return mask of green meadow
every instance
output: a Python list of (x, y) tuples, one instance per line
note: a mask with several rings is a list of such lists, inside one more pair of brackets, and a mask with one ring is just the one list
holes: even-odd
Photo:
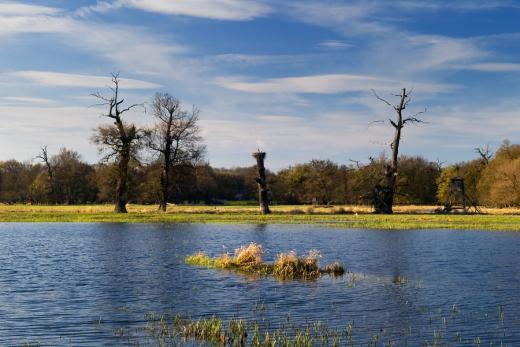
[(370, 213), (370, 206), (345, 206), (323, 207), (301, 206), (273, 206), (271, 215), (259, 215), (256, 206), (169, 206), (166, 213), (159, 212), (157, 206), (149, 205), (129, 205), (127, 214), (114, 214), (112, 205), (54, 206), (20, 205), (0, 205), (0, 222), (113, 222), (136, 223), (223, 223), (266, 224), (307, 224), (346, 228), (403, 230), (408, 229), (453, 229), (511, 231), (520, 231), (520, 209), (485, 209), (481, 215), (443, 214), (434, 214), (434, 206), (398, 206), (394, 215), (378, 215)]

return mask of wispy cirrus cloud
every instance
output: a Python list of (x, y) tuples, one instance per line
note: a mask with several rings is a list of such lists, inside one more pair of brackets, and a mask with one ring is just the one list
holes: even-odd
[(16, 34), (25, 33), (53, 33), (66, 32), (68, 30), (75, 30), (77, 23), (69, 18), (62, 16), (59, 9), (47, 7), (27, 5), (14, 5), (14, 7), (9, 6), (2, 9), (0, 4), (0, 37)]
[(0, 98), (0, 102), (12, 103), (19, 104), (40, 104), (44, 105), (55, 104), (56, 102), (55, 100), (47, 98), (30, 97), (20, 96), (11, 96), (7, 97), (4, 97)]
[(479, 63), (471, 64), (464, 66), (459, 67), (465, 69), (478, 71), (485, 72), (499, 72), (497, 73), (506, 72), (520, 72), (520, 63), (509, 63), (489, 62), (484, 63)]
[(104, 12), (116, 9), (125, 8), (130, 8), (167, 15), (177, 15), (204, 18), (219, 20), (228, 20), (235, 21), (250, 20), (267, 14), (272, 11), (268, 6), (257, 1), (249, 0), (177, 0), (173, 1), (155, 0), (117, 0), (112, 2), (104, 1), (100, 1), (95, 5), (82, 8), (77, 11), (77, 15), (87, 15), (93, 12)]
[(482, 49), (474, 40), (433, 34), (421, 34), (402, 29), (398, 26), (399, 22), (389, 19), (388, 12), (395, 11), (395, 7), (399, 5), (392, 2), (380, 1), (354, 1), (347, 4), (336, 1), (306, 1), (291, 3), (286, 7), (286, 13), (296, 20), (310, 24), (323, 27), (338, 33), (349, 40), (360, 39), (363, 44), (360, 48), (363, 65), (372, 70), (376, 69), (376, 73), (383, 75), (391, 75), (394, 71), (400, 75), (409, 78), (417, 73), (430, 72), (441, 69), (451, 68), (456, 65), (465, 64), (487, 56), (487, 52)]
[(321, 47), (331, 49), (342, 49), (354, 47), (354, 45), (350, 43), (344, 41), (336, 40), (325, 40), (327, 41), (320, 42), (319, 45)]
[[(35, 84), (44, 86), (65, 87), (103, 88), (112, 85), (111, 78), (103, 76), (86, 75), (65, 73), (46, 71), (19, 71), (12, 73), (15, 76), (27, 80)], [(135, 79), (121, 78), (120, 81), (122, 86), (126, 89), (154, 89), (162, 87), (157, 84)]]
[(520, 8), (520, 4), (513, 0), (484, 0), (486, 1), (464, 0), (453, 1), (447, 0), (438, 0), (434, 1), (430, 0), (418, 0), (414, 1), (398, 1), (392, 2), (392, 5), (402, 8), (414, 10), (418, 9), (427, 10), (466, 10), (470, 11), (479, 10), (486, 10), (500, 8)]
[(223, 78), (217, 79), (216, 83), (226, 88), (238, 91), (253, 93), (303, 93), (326, 94), (333, 94), (351, 92), (365, 92), (374, 89), (381, 91), (388, 91), (397, 90), (404, 85), (415, 87), (423, 93), (436, 93), (442, 91), (452, 90), (458, 87), (452, 85), (404, 81), (400, 81), (365, 75), (335, 74), (326, 74), (322, 75), (316, 75), (280, 78), (267, 79), (256, 81), (249, 81), (239, 78)]
[(179, 55), (186, 51), (185, 47), (170, 41), (166, 43), (152, 33), (148, 32), (144, 29), (133, 26), (107, 24), (74, 17), (57, 8), (28, 5), (17, 5), (11, 8), (9, 3), (9, 11), (0, 12), (0, 37), (24, 34), (50, 34), (45, 38), (54, 40), (64, 46), (84, 51), (93, 56), (102, 58), (114, 64), (117, 70), (132, 71), (136, 73), (159, 74), (167, 74), (174, 71), (173, 77), (179, 76), (182, 72), (177, 63)]
[(0, 3), (0, 16), (9, 16), (32, 15), (30, 16), (39, 15), (45, 15), (56, 14), (62, 11), (61, 10), (53, 7), (33, 5), (16, 2), (10, 2), (6, 2)]

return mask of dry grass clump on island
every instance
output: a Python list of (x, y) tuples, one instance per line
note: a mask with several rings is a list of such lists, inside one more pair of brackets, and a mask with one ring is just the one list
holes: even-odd
[(247, 246), (243, 246), (235, 250), (234, 257), (226, 253), (218, 257), (212, 258), (204, 252), (198, 252), (186, 258), (186, 263), (192, 265), (224, 270), (231, 270), (248, 274), (254, 274), (266, 276), (271, 275), (281, 280), (303, 279), (308, 280), (318, 279), (323, 274), (328, 274), (334, 276), (342, 276), (345, 272), (344, 267), (338, 263), (329, 264), (323, 270), (319, 266), (320, 253), (316, 250), (312, 250), (305, 256), (298, 256), (295, 251), (280, 253), (274, 263), (265, 263), (263, 260), (263, 249), (261, 245), (255, 243), (251, 243)]

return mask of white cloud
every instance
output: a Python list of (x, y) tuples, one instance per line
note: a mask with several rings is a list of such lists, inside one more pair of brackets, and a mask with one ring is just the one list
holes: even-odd
[(413, 1), (401, 1), (393, 2), (393, 5), (403, 8), (414, 10), (418, 9), (427, 10), (483, 10), (501, 8), (519, 8), (520, 6), (517, 2), (508, 0), (487, 0), (483, 1), (467, 0), (460, 0), (454, 1), (450, 0), (446, 1), (438, 0), (433, 1), (431, 0), (417, 0)]
[(4, 97), (0, 98), (0, 100), (4, 101), (8, 103), (19, 103), (28, 104), (26, 103), (33, 104), (52, 104), (56, 103), (56, 101), (52, 99), (45, 98), (29, 97), (17, 97), (13, 96), (11, 97)]
[[(360, 56), (360, 61), (366, 70), (384, 76), (403, 76), (408, 79), (418, 73), (431, 73), (441, 69), (448, 69), (456, 65), (465, 64), (486, 57), (487, 53), (480, 48), (474, 40), (454, 38), (440, 35), (431, 35), (419, 34), (400, 29), (396, 25), (399, 21), (389, 20), (388, 13), (396, 11), (394, 2), (378, 1), (359, 1), (343, 4), (336, 1), (330, 1), (308, 2), (294, 2), (286, 8), (286, 13), (296, 20), (315, 25), (325, 27), (340, 34), (349, 40), (361, 38), (362, 42), (357, 52)], [(408, 18), (404, 14), (402, 19)]]
[(60, 10), (52, 7), (32, 5), (23, 4), (11, 2), (0, 3), (0, 16), (18, 16), (23, 15), (21, 16), (32, 15), (30, 16), (38, 15), (42, 15), (57, 14)]
[[(405, 48), (401, 53), (394, 53), (394, 61), (401, 61), (407, 57), (405, 67), (412, 68), (418, 70), (430, 70), (444, 68), (448, 68), (460, 62), (465, 62), (484, 57), (487, 53), (480, 50), (471, 40), (465, 39), (457, 39), (435, 35), (419, 35), (405, 34), (402, 36)], [(387, 44), (382, 47), (387, 54), (385, 57), (391, 56), (392, 52), (396, 50), (394, 44)]]
[(516, 63), (497, 63), (490, 62), (486, 63), (480, 63), (472, 64), (465, 66), (460, 67), (466, 69), (485, 72), (520, 72), (520, 64)]
[(362, 34), (370, 34), (385, 33), (389, 29), (388, 25), (382, 23), (374, 20), (372, 16), (377, 9), (382, 6), (374, 2), (357, 2), (346, 4), (340, 4), (334, 1), (319, 1), (313, 2), (305, 1), (293, 2), (287, 6), (286, 13), (296, 20), (307, 23), (326, 27), (350, 37)]
[(442, 91), (453, 90), (455, 86), (443, 84), (425, 83), (405, 81), (399, 81), (362, 75), (336, 74), (328, 74), (324, 75), (317, 75), (269, 79), (253, 82), (247, 81), (237, 78), (219, 78), (216, 83), (229, 89), (245, 92), (256, 93), (301, 93), (332, 94), (350, 92), (364, 92), (374, 89), (380, 91), (396, 91), (403, 87), (413, 87), (424, 93), (434, 93)]
[(0, 13), (0, 37), (3, 36), (22, 33), (45, 33), (74, 32), (77, 28), (77, 22), (65, 17), (51, 16), (39, 14), (31, 15), (32, 14), (13, 16), (7, 16)]
[(178, 64), (177, 56), (185, 51), (185, 48), (170, 41), (165, 43), (155, 35), (137, 27), (107, 24), (80, 19), (68, 16), (60, 10), (52, 8), (47, 8), (46, 12), (42, 10), (37, 9), (22, 11), (16, 16), (11, 16), (0, 13), (0, 37), (11, 35), (32, 33), (39, 34), (53, 34), (52, 38), (64, 45), (73, 47), (104, 58), (114, 63), (116, 70), (129, 71), (136, 73), (156, 74), (160, 73), (164, 75), (172, 72), (172, 78), (182, 79), (182, 64)]
[[(0, 123), (0, 146), (5, 149), (0, 154), (0, 160), (6, 160), (14, 157), (20, 160), (34, 158), (39, 148), (43, 145), (49, 145), (50, 150), (55, 151), (64, 146), (80, 151), (90, 161), (95, 163), (97, 156), (96, 148), (89, 141), (93, 128), (102, 121), (97, 110), (78, 107), (52, 107), (30, 106), (0, 106), (0, 113), (10, 121)], [(24, 141), (19, 141), (22, 135)]]
[(330, 49), (342, 49), (354, 47), (354, 45), (343, 41), (335, 40), (327, 40), (322, 42), (321, 43), (320, 41), (319, 46)]
[(124, 7), (131, 8), (167, 15), (178, 15), (213, 19), (220, 20), (250, 20), (254, 18), (268, 14), (271, 10), (267, 5), (251, 0), (176, 0), (172, 1), (156, 0), (118, 0), (113, 2), (101, 1), (93, 6), (83, 8), (78, 11), (78, 15), (86, 15), (91, 12), (103, 12)]
[[(46, 86), (65, 87), (104, 88), (112, 85), (111, 77), (62, 73), (46, 71), (19, 71), (13, 73), (14, 76), (28, 80), (33, 83)], [(152, 89), (159, 88), (160, 85), (144, 81), (134, 79), (120, 78), (120, 82), (121, 88), (128, 89)]]

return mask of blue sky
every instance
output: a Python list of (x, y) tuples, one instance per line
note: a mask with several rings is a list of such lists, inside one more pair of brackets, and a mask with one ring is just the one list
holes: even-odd
[[(79, 151), (88, 162), (96, 162), (99, 158), (95, 147), (89, 141), (94, 127), (106, 122), (90, 93), (105, 90), (112, 72), (120, 71), (122, 92), (128, 102), (147, 102), (155, 92), (167, 92), (178, 97), (190, 108), (193, 103), (201, 109), (201, 122), (210, 164), (219, 167), (252, 165), (250, 153), (259, 147), (268, 152), (268, 166), (275, 169), (316, 158), (348, 163), (350, 159), (363, 161), (387, 149), (392, 136), (389, 125), (368, 123), (393, 117), (391, 110), (372, 95), (371, 88), (388, 100), (403, 87), (413, 89), (413, 99), (409, 110), (411, 114), (427, 109), (423, 117), (427, 124), (405, 127), (401, 153), (449, 163), (476, 157), (473, 147), (488, 145), (495, 150), (505, 138), (520, 144), (520, 1), (379, 0), (353, 1), (227, 0), (52, 0), (0, 1), (0, 159), (31, 160), (43, 144), (53, 153), (64, 147)], [(136, 110), (127, 119), (142, 125), (150, 124), (152, 116)]]

